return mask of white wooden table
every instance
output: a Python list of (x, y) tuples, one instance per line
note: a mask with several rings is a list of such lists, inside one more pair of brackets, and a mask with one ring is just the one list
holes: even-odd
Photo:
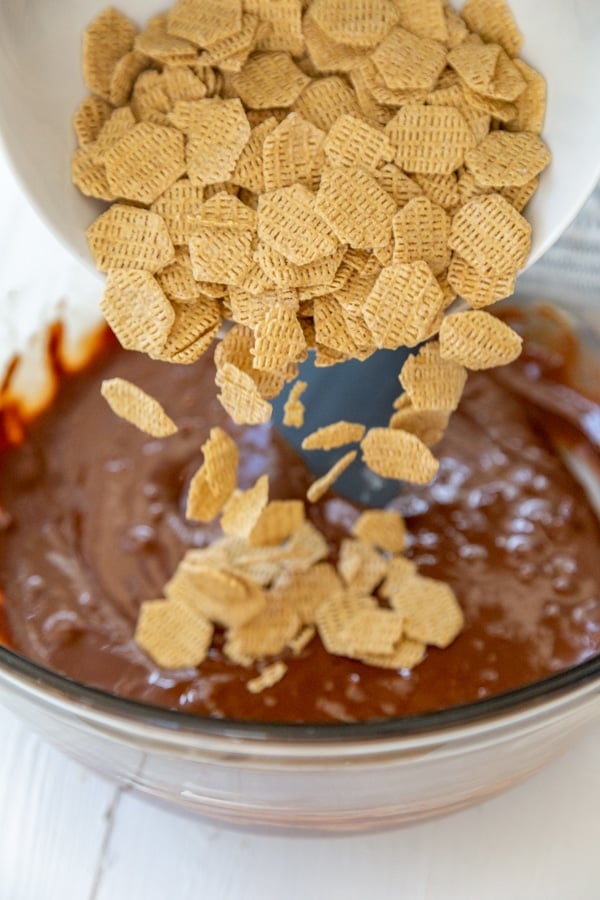
[[(195, 900), (206, 897), (218, 900), (378, 900), (382, 898), (431, 900), (599, 900), (600, 872), (597, 861), (600, 836), (600, 725), (594, 728), (569, 754), (526, 784), (498, 798), (445, 819), (379, 835), (332, 838), (251, 835), (197, 822), (153, 806), (131, 793), (121, 791), (67, 759), (25, 729), (13, 715), (0, 709), (0, 900)], [(27, 324), (49, 315), (56, 300), (93, 309), (97, 298), (97, 281), (73, 264), (28, 208), (0, 156), (0, 333), (19, 345), (26, 339)], [(17, 325), (11, 311), (17, 303), (28, 313)]]

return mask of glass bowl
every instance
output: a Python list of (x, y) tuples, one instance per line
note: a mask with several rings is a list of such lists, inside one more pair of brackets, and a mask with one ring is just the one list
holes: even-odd
[[(235, 825), (315, 830), (352, 831), (390, 827), (457, 810), (508, 788), (536, 772), (571, 745), (587, 725), (600, 716), (600, 654), (565, 671), (507, 693), (458, 707), (406, 717), (355, 724), (313, 725), (261, 724), (203, 717), (144, 705), (93, 689), (47, 670), (0, 646), (0, 701), (48, 740), (82, 763), (125, 786), (195, 814)], [(589, 302), (569, 306), (569, 317), (589, 353), (600, 350), (600, 310)], [(584, 482), (597, 509), (596, 473), (588, 471)]]

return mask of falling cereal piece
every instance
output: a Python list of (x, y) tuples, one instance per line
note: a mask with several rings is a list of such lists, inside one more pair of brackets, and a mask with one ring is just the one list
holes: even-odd
[(423, 38), (428, 38), (445, 43), (449, 41), (449, 35), (443, 0), (420, 0), (416, 3), (412, 0), (393, 0), (400, 12), (400, 25), (409, 32)]
[(389, 428), (397, 429), (408, 432), (414, 435), (428, 447), (433, 447), (443, 438), (450, 419), (450, 412), (443, 410), (418, 410), (409, 405), (409, 407), (398, 410), (390, 417)]
[(506, 124), (507, 131), (526, 132), (540, 134), (543, 128), (546, 108), (546, 82), (542, 75), (521, 60), (515, 58), (514, 63), (525, 82), (526, 86), (524, 90), (515, 100), (516, 114), (514, 118)]
[(406, 540), (406, 527), (403, 517), (395, 510), (374, 509), (363, 512), (355, 522), (352, 530), (354, 535), (366, 544), (377, 547), (384, 551), (391, 553), (402, 553), (405, 548)]
[(261, 671), (260, 675), (250, 680), (246, 684), (246, 689), (253, 694), (257, 694), (272, 687), (280, 681), (285, 675), (287, 671), (287, 665), (280, 660), (266, 667)]
[(274, 500), (264, 507), (248, 538), (250, 546), (276, 546), (286, 540), (299, 529), (305, 518), (305, 510), (303, 500)]
[(84, 195), (109, 202), (116, 200), (109, 187), (104, 165), (98, 162), (93, 143), (76, 149), (73, 153), (71, 160), (71, 178), (73, 183)]
[(517, 56), (521, 49), (523, 38), (515, 22), (506, 0), (467, 0), (461, 12), (462, 16), (470, 30), (476, 33), (487, 43), (493, 43), (500, 44), (511, 58)]
[(168, 416), (159, 402), (135, 385), (122, 378), (114, 378), (102, 381), (101, 392), (115, 414), (136, 427), (145, 433), (157, 438), (165, 437), (175, 434), (178, 430), (175, 424)]
[(429, 342), (420, 349), (418, 354), (410, 356), (404, 363), (399, 377), (402, 386), (410, 399), (412, 406), (417, 410), (440, 410), (451, 412), (458, 407), (466, 381), (467, 374), (463, 366), (443, 357), (438, 342)]
[(242, 0), (178, 0), (168, 14), (168, 33), (191, 42), (201, 47), (205, 47), (238, 33), (242, 27)]
[(326, 474), (312, 483), (307, 492), (307, 499), (312, 503), (316, 503), (331, 487), (348, 467), (353, 463), (357, 456), (357, 451), (350, 451), (337, 461), (329, 470)]
[(422, 642), (402, 638), (395, 646), (393, 651), (388, 654), (362, 654), (361, 661), (368, 665), (372, 666), (400, 671), (403, 670), (410, 671), (423, 661), (426, 655), (426, 645)]
[(396, 205), (390, 196), (384, 191), (373, 177), (362, 169), (356, 168), (331, 168), (324, 171), (316, 200), (316, 209), (323, 217), (341, 242), (358, 249), (371, 249), (375, 247), (384, 247), (389, 244), (392, 236), (392, 219), (396, 211)]
[(499, 274), (491, 270), (476, 270), (455, 252), (448, 271), (448, 280), (457, 293), (474, 309), (484, 308), (513, 295), (516, 279), (516, 273)]
[(275, 304), (270, 308), (265, 317), (254, 330), (255, 340), (253, 349), (254, 365), (256, 369), (267, 371), (279, 371), (289, 363), (298, 361), (306, 356), (306, 341), (301, 327), (298, 322), (295, 311), (281, 304)]
[(204, 100), (196, 101), (196, 112), (191, 123), (186, 151), (188, 174), (191, 182), (198, 185), (208, 185), (226, 181), (233, 173), (239, 157), (250, 136), (251, 128), (241, 103), (238, 99), (226, 100), (213, 98)]
[(86, 85), (95, 94), (109, 101), (111, 78), (114, 69), (120, 58), (132, 49), (137, 30), (134, 24), (120, 12), (110, 7), (101, 12), (83, 32), (83, 74)]
[(147, 55), (136, 49), (132, 49), (118, 60), (112, 72), (110, 81), (109, 98), (112, 105), (116, 107), (122, 107), (129, 102), (134, 86), (139, 75), (151, 65), (151, 60)]
[(166, 669), (185, 669), (199, 666), (205, 658), (212, 639), (213, 627), (207, 620), (197, 614), (182, 601), (155, 600), (143, 603), (141, 607), (134, 638), (139, 647), (159, 666)]
[(448, 247), (451, 219), (444, 209), (424, 196), (411, 199), (393, 218), (393, 228), (394, 240), (393, 263), (412, 263), (421, 260), (428, 264), (434, 275), (440, 275), (449, 266), (451, 253)]
[(383, 269), (365, 302), (363, 313), (378, 348), (395, 349), (402, 345), (411, 347), (430, 337), (438, 330), (443, 313), (444, 305), (443, 293), (429, 266), (424, 261), (407, 264), (393, 264)]
[(231, 80), (232, 87), (242, 100), (245, 106), (250, 109), (270, 109), (274, 107), (290, 107), (298, 97), (310, 80), (294, 63), (288, 54), (281, 52), (261, 54), (254, 57), (246, 64), (241, 72), (233, 76)]
[(222, 515), (220, 524), (224, 533), (247, 539), (255, 526), (268, 501), (269, 484), (268, 475), (262, 475), (257, 480), (253, 487), (247, 490), (234, 493), (228, 502)]
[(100, 307), (109, 326), (113, 331), (124, 349), (147, 353), (160, 351), (168, 337), (175, 320), (175, 312), (156, 280), (151, 273), (142, 270), (112, 269), (108, 274)]
[(391, 121), (387, 127), (387, 133), (397, 149), (395, 162), (406, 172), (428, 174), (450, 174), (462, 165), (466, 153), (475, 143), (473, 134), (466, 120), (459, 110), (452, 107), (436, 106), (423, 106), (412, 104), (402, 108)]
[(211, 430), (209, 439), (203, 444), (204, 462), (192, 478), (188, 493), (186, 518), (196, 521), (210, 521), (218, 515), (230, 498), (236, 487), (239, 455), (235, 442), (221, 429), (216, 427)]
[(359, 442), (363, 438), (365, 431), (365, 426), (358, 423), (352, 423), (345, 421), (339, 421), (318, 429), (305, 437), (302, 442), (302, 449), (307, 450), (322, 450), (326, 451), (352, 443)]
[(358, 0), (350, 5), (342, 0), (314, 0), (310, 10), (311, 16), (323, 32), (336, 42), (356, 47), (371, 47), (379, 43), (399, 20), (399, 13), (392, 0)]
[(252, 425), (265, 423), (270, 420), (272, 413), (272, 405), (263, 399), (254, 380), (251, 376), (229, 363), (225, 363), (217, 374), (217, 384), (220, 389), (218, 400), (237, 425)]
[(421, 89), (427, 91), (433, 90), (438, 78), (446, 64), (446, 49), (438, 41), (418, 36), (402, 28), (395, 28), (390, 32), (373, 53), (371, 58), (389, 88), (400, 90), (408, 90)]
[(472, 173), (478, 185), (487, 188), (500, 188), (510, 186), (521, 187), (528, 183), (548, 165), (551, 159), (551, 154), (542, 140), (536, 134), (497, 131), (491, 133), (475, 148), (467, 152), (465, 159), (466, 166)]
[(531, 225), (511, 205), (507, 200), (497, 193), (475, 198), (463, 205), (453, 219), (449, 245), (454, 250), (474, 268), (481, 271), (491, 270), (498, 273), (514, 273), (524, 266), (528, 258), (531, 242)]
[(356, 596), (367, 596), (372, 594), (385, 577), (388, 567), (388, 560), (371, 544), (358, 539), (346, 538), (341, 542), (339, 554), (338, 571), (348, 589)]
[(311, 189), (317, 189), (323, 164), (322, 145), (326, 134), (305, 120), (297, 113), (292, 112), (265, 138), (263, 146), (263, 168), (264, 190), (269, 191), (299, 183)]
[(352, 88), (341, 78), (337, 76), (332, 76), (310, 82), (294, 103), (293, 109), (318, 128), (327, 133), (340, 116), (349, 115), (355, 117), (360, 114), (360, 108)]
[(396, 479), (418, 484), (428, 484), (438, 472), (439, 464), (427, 446), (413, 434), (388, 428), (373, 428), (368, 431), (361, 444), (365, 464), (374, 472), (384, 478)]
[(163, 219), (155, 213), (125, 204), (115, 204), (102, 215), (86, 230), (86, 237), (96, 265), (100, 271), (107, 272), (111, 269), (136, 269), (156, 272), (172, 262), (175, 257), (175, 251)]
[(297, 381), (291, 389), (284, 406), (284, 411), (283, 424), (287, 427), (301, 428), (304, 423), (305, 407), (300, 398), (302, 394), (307, 389), (307, 383), (302, 381)]
[(469, 369), (476, 370), (491, 368), (508, 364), (519, 357), (522, 347), (522, 338), (506, 324), (483, 310), (474, 310), (450, 315), (446, 317), (440, 329), (440, 351), (443, 358), (459, 363)]
[(146, 122), (142, 122), (129, 129), (123, 137), (106, 152), (104, 158), (109, 186), (115, 195), (130, 200), (148, 204), (152, 203), (185, 172), (184, 137), (174, 129)]
[(259, 199), (258, 210), (258, 237), (293, 263), (303, 265), (332, 254), (337, 250), (338, 240), (320, 213), (313, 194), (302, 185), (294, 185), (262, 195)]
[(404, 623), (404, 632), (408, 638), (442, 648), (448, 647), (464, 627), (464, 617), (462, 611), (450, 586), (443, 582), (416, 575), (404, 582), (390, 598), (390, 605), (402, 616)]
[(112, 109), (110, 103), (100, 97), (94, 96), (88, 96), (79, 105), (73, 117), (73, 125), (79, 145), (83, 146), (95, 142), (103, 125), (111, 115)]

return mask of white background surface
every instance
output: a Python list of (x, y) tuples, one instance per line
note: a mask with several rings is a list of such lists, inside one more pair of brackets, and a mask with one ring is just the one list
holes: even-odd
[[(564, 758), (524, 785), (482, 805), (441, 820), (379, 835), (344, 837), (313, 837), (265, 836), (233, 831), (178, 816), (114, 787), (51, 749), (0, 707), (0, 900), (221, 900), (380, 900), (506, 900), (597, 900), (600, 896), (600, 724)], [(26, 327), (14, 328), (14, 304), (26, 310), (25, 322), (34, 325), (60, 301), (93, 309), (99, 282), (72, 262), (26, 206), (0, 155), (0, 334), (18, 344), (24, 342)]]

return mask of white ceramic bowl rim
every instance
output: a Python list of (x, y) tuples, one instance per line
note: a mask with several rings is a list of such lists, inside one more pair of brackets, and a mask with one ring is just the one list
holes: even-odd
[(417, 714), (351, 723), (302, 723), (260, 722), (227, 718), (217, 718), (160, 707), (123, 697), (83, 684), (46, 668), (5, 647), (0, 647), (0, 668), (40, 689), (60, 694), (67, 700), (136, 723), (162, 728), (166, 730), (261, 741), (294, 742), (340, 742), (396, 738), (442, 731), (538, 706), (600, 680), (600, 654), (567, 669), (509, 691), (470, 703)]

